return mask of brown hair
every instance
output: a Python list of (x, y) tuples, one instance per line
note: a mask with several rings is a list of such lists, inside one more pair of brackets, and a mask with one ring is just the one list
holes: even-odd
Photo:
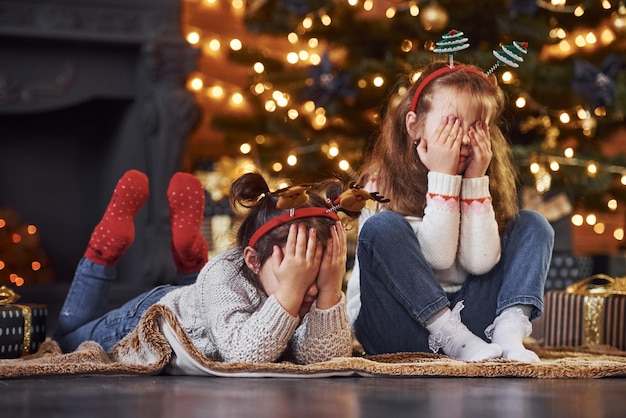
[[(233, 182), (230, 191), (230, 202), (234, 212), (243, 216), (240, 221), (236, 239), (237, 247), (242, 251), (248, 244), (253, 234), (263, 225), (270, 220), (289, 211), (277, 208), (278, 194), (270, 192), (269, 187), (262, 175), (256, 172), (252, 172), (243, 175)], [(327, 241), (331, 236), (331, 226), (335, 225), (335, 221), (326, 217), (316, 216), (296, 219), (276, 227), (264, 234), (254, 245), (260, 263), (263, 264), (272, 254), (274, 245), (283, 246), (286, 242), (290, 225), (294, 223), (305, 224), (308, 231), (311, 227), (316, 229), (317, 239), (325, 250)], [(309, 201), (300, 207), (314, 207), (329, 208), (328, 202), (334, 201), (344, 190), (343, 184), (338, 180), (326, 180), (313, 185), (309, 191)], [(243, 274), (251, 280), (255, 277), (243, 262)], [(352, 214), (348, 213), (349, 216), (358, 216), (358, 214)]]
[[(375, 175), (379, 192), (391, 201), (380, 206), (406, 216), (423, 216), (426, 200), (428, 170), (420, 160), (406, 127), (405, 120), (415, 91), (421, 82), (431, 73), (448, 64), (442, 62), (435, 62), (426, 67), (418, 81), (409, 87), (402, 96), (392, 96), (379, 133), (372, 150), (361, 169), (362, 176)], [(502, 89), (497, 86), (495, 76), (489, 79), (473, 72), (460, 70), (447, 73), (433, 79), (424, 89), (417, 103), (415, 112), (418, 120), (418, 124), (423, 125), (427, 115), (431, 109), (434, 92), (439, 89), (446, 88), (469, 94), (484, 114), (491, 113), (494, 117), (488, 128), (492, 146), (493, 157), (487, 171), (497, 221), (501, 231), (518, 212), (517, 193), (518, 173), (513, 161), (511, 148), (498, 125), (505, 103), (505, 97)]]

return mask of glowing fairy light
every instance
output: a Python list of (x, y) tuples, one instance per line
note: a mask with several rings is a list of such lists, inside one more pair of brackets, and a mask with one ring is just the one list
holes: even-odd
[(202, 89), (203, 85), (204, 84), (202, 79), (198, 77), (195, 77), (191, 79), (189, 84), (190, 88), (194, 91), (199, 91)]
[(236, 105), (240, 105), (242, 104), (244, 99), (242, 94), (240, 93), (234, 93), (231, 97), (231, 102)]
[(208, 44), (209, 49), (215, 52), (219, 51), (221, 48), (221, 42), (217, 39), (211, 39)]
[(555, 172), (559, 171), (560, 168), (560, 164), (556, 161), (554, 160), (550, 162), (549, 166), (552, 171)]
[(293, 108), (288, 110), (287, 115), (290, 118), (288, 119), (294, 120), (298, 118), (299, 114), (299, 113), (295, 108), (294, 110)]
[(256, 83), (253, 87), (253, 93), (257, 95), (258, 95), (262, 94), (265, 90), (265, 87), (263, 83)]
[(578, 214), (574, 214), (571, 218), (571, 223), (576, 226), (582, 226), (584, 221), (584, 219), (582, 215)]
[(253, 66), (254, 71), (258, 74), (260, 74), (264, 72), (265, 68), (262, 62), (256, 62)]
[(295, 64), (297, 63), (299, 59), (298, 54), (294, 52), (289, 52), (286, 57), (286, 61), (291, 64)]
[(224, 89), (220, 86), (213, 86), (208, 90), (208, 94), (212, 97), (216, 99), (221, 98), (224, 96)]
[(235, 38), (233, 39), (232, 39), (229, 45), (230, 47), (233, 51), (237, 51), (241, 50), (243, 46), (241, 41), (239, 39)]
[(200, 40), (200, 36), (198, 32), (194, 31), (188, 33), (186, 39), (189, 44), (193, 45), (197, 45)]
[(604, 223), (600, 222), (598, 223), (596, 223), (593, 227), (593, 231), (597, 234), (599, 235), (604, 234), (606, 227), (606, 226)]
[(513, 82), (514, 78), (512, 72), (508, 71), (506, 71), (502, 73), (501, 78), (504, 84), (510, 84)]
[(273, 112), (276, 110), (277, 106), (274, 100), (267, 100), (265, 103), (265, 110), (268, 112)]
[(540, 169), (540, 165), (538, 163), (534, 162), (530, 164), (529, 169), (532, 174), (536, 174), (539, 173)]
[(240, 152), (243, 154), (248, 154), (251, 152), (252, 148), (250, 144), (248, 143), (242, 143), (240, 147)]
[(310, 53), (309, 61), (311, 64), (312, 65), (319, 65), (321, 62), (321, 57), (320, 55), (316, 53), (312, 53), (311, 55)]

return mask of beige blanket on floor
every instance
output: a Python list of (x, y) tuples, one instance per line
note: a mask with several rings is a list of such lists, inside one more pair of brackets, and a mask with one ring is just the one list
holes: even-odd
[[(626, 353), (604, 346), (551, 350), (537, 346), (530, 347), (542, 358), (540, 363), (521, 363), (504, 360), (490, 360), (478, 362), (467, 362), (455, 360), (445, 356), (423, 353), (402, 353), (376, 356), (337, 358), (326, 362), (304, 365), (287, 362), (258, 364), (216, 362), (207, 358), (192, 345), (173, 314), (164, 306), (156, 305), (148, 310), (137, 328), (107, 354), (100, 345), (93, 342), (85, 342), (74, 352), (62, 354), (54, 341), (46, 340), (37, 353), (16, 359), (0, 360), (0, 378), (10, 378), (73, 375), (152, 375), (168, 373), (170, 360), (174, 359), (179, 367), (178, 372), (183, 374), (230, 377), (287, 377), (314, 378), (340, 376), (387, 377), (523, 377), (546, 378), (594, 378), (626, 376)], [(177, 340), (172, 345), (167, 341), (173, 337)], [(163, 333), (169, 333), (168, 339)]]

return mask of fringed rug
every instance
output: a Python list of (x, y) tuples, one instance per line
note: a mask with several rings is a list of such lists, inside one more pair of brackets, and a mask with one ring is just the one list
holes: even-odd
[[(138, 327), (108, 353), (96, 342), (85, 342), (74, 352), (62, 354), (56, 342), (49, 339), (43, 343), (37, 353), (15, 359), (0, 360), (0, 379), (73, 375), (148, 375), (167, 374), (174, 370), (167, 364), (175, 362), (177, 374), (229, 377), (265, 377), (320, 378), (339, 376), (383, 377), (502, 377), (553, 378), (597, 378), (626, 376), (626, 353), (607, 346), (593, 346), (550, 349), (536, 345), (528, 346), (542, 358), (539, 363), (522, 363), (504, 360), (488, 360), (477, 362), (464, 362), (440, 355), (425, 353), (400, 353), (384, 355), (337, 358), (326, 362), (304, 365), (286, 362), (255, 364), (247, 363), (227, 363), (212, 361), (201, 353), (192, 345), (173, 314), (164, 306), (156, 305), (147, 311)], [(168, 343), (167, 333), (170, 341), (175, 336), (176, 344)]]

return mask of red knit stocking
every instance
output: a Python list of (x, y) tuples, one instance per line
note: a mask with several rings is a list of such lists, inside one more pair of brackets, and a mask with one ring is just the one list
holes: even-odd
[(170, 209), (170, 218), (172, 234), (172, 251), (175, 264), (180, 273), (190, 273), (198, 271), (208, 262), (208, 245), (201, 233), (200, 229), (204, 214), (205, 197), (203, 188), (199, 180), (191, 174), (179, 172), (174, 174), (170, 181), (167, 193)]
[(149, 184), (147, 176), (143, 173), (136, 170), (128, 170), (118, 182), (102, 219), (93, 231), (84, 256), (88, 259), (96, 263), (111, 266), (115, 265), (124, 252), (132, 243), (135, 237), (134, 218), (149, 196)]

